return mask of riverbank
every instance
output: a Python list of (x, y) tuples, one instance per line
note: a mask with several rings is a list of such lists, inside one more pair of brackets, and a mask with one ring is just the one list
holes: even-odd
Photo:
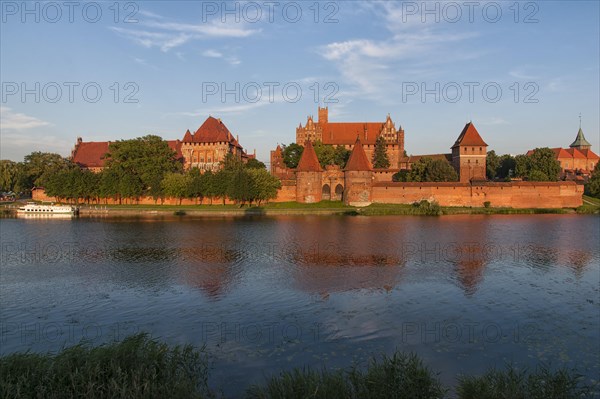
[[(584, 205), (577, 208), (511, 208), (489, 207), (442, 207), (436, 204), (423, 201), (418, 204), (372, 204), (366, 207), (357, 207), (346, 205), (339, 201), (322, 201), (318, 203), (308, 204), (293, 202), (271, 203), (260, 206), (247, 206), (215, 204), (185, 205), (138, 205), (134, 204), (118, 205), (80, 205), (80, 217), (143, 216), (234, 216), (317, 215), (350, 215), (379, 216), (392, 215), (435, 216), (451, 215), (540, 214), (600, 214), (600, 199), (584, 196)], [(18, 202), (11, 205), (4, 204), (1, 208), (3, 213), (7, 215), (15, 214)]]
[[(4, 398), (48, 397), (84, 397), (89, 399), (111, 397), (143, 398), (149, 397), (202, 398), (224, 397), (218, 388), (210, 385), (210, 358), (204, 347), (199, 349), (189, 345), (172, 347), (152, 339), (147, 334), (137, 334), (118, 342), (93, 348), (82, 344), (63, 349), (59, 354), (20, 353), (0, 357), (0, 395)], [(445, 387), (438, 379), (438, 373), (426, 366), (417, 355), (397, 352), (390, 356), (383, 355), (372, 358), (366, 367), (353, 366), (340, 370), (297, 368), (272, 376), (265, 376), (265, 382), (245, 388), (245, 397), (250, 398), (371, 398), (396, 397), (402, 391), (403, 397), (418, 398), (446, 398), (455, 397), (460, 399), (491, 398), (579, 398), (592, 397), (594, 387), (575, 372), (563, 368), (552, 371), (541, 366), (534, 371), (508, 366), (503, 370), (490, 370), (480, 376), (459, 375), (455, 387)], [(456, 393), (449, 396), (450, 388)]]

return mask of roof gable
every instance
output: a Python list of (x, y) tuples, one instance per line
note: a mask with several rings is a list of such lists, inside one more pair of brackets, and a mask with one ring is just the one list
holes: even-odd
[(453, 148), (460, 146), (488, 146), (483, 140), (472, 122), (466, 124), (461, 133), (452, 147)]

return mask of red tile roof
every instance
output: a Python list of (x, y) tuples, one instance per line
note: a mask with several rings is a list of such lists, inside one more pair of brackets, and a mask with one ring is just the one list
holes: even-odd
[(236, 140), (222, 121), (211, 116), (209, 116), (193, 135), (193, 142), (200, 143), (230, 142), (237, 144)]
[(318, 124), (322, 127), (322, 140), (323, 144), (340, 145), (352, 145), (359, 135), (364, 144), (374, 145), (385, 123), (375, 122), (351, 122), (321, 123)]
[(570, 149), (566, 149), (565, 151), (572, 155), (573, 159), (574, 158), (586, 159), (586, 156), (577, 149), (575, 148), (568, 148)]
[(582, 150), (577, 150), (579, 151), (583, 154), (584, 154), (587, 159), (597, 160), (600, 159), (600, 157), (589, 149), (580, 149)]
[(82, 167), (104, 167), (105, 156), (108, 152), (109, 142), (79, 142), (76, 146), (72, 154), (72, 161)]
[(488, 146), (483, 140), (476, 129), (472, 122), (468, 122), (465, 126), (461, 133), (452, 147), (453, 148), (459, 146)]
[(313, 146), (311, 142), (308, 140), (305, 144), (304, 149), (297, 167), (296, 170), (305, 172), (316, 171), (322, 171), (322, 169)]
[(371, 164), (364, 150), (359, 138), (357, 138), (348, 161), (344, 169), (344, 170), (349, 171), (368, 171), (372, 170)]
[[(72, 154), (72, 161), (81, 167), (104, 167), (106, 159), (106, 155), (109, 151), (110, 142), (79, 142), (76, 146)], [(177, 140), (166, 141), (169, 147), (176, 152), (176, 159), (181, 159), (183, 156), (181, 150), (181, 141)]]
[(176, 159), (181, 159), (183, 156), (181, 149), (182, 142), (179, 140), (170, 140), (168, 141), (167, 142), (168, 146), (174, 151), (176, 152)]
[(193, 138), (191, 133), (188, 128), (185, 134), (182, 141), (188, 143), (193, 141)]

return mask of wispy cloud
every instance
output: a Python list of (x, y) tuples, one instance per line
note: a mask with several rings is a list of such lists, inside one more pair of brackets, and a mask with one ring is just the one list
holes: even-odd
[(259, 33), (261, 29), (251, 29), (240, 23), (235, 24), (214, 20), (209, 22), (196, 24), (185, 23), (178, 21), (166, 21), (166, 18), (145, 10), (143, 14), (148, 20), (140, 20), (136, 29), (110, 26), (109, 29), (138, 45), (148, 48), (156, 47), (165, 52), (177, 47), (181, 46), (190, 41), (211, 38), (244, 38)]
[[(324, 59), (330, 61), (339, 72), (347, 88), (347, 95), (368, 97), (372, 99), (383, 100), (392, 87), (398, 86), (398, 78), (400, 74), (406, 78), (418, 77), (422, 79), (424, 73), (430, 73), (433, 65), (438, 66), (456, 60), (456, 48), (459, 43), (478, 36), (477, 32), (470, 31), (462, 32), (450, 32), (432, 23), (411, 22), (399, 23), (402, 19), (402, 9), (398, 4), (391, 2), (378, 2), (363, 6), (364, 11), (382, 21), (382, 25), (388, 32), (388, 37), (383, 39), (367, 39), (363, 38), (334, 42), (319, 47), (315, 50)], [(477, 57), (477, 54), (467, 54), (461, 53), (460, 58)]]
[(11, 108), (2, 106), (0, 109), (0, 126), (2, 130), (22, 130), (41, 127), (51, 125), (51, 123), (39, 119), (22, 113), (14, 112)]
[(209, 49), (204, 51), (203, 50), (202, 54), (204, 57), (215, 58), (222, 58), (223, 56), (223, 54), (217, 51), (212, 49)]

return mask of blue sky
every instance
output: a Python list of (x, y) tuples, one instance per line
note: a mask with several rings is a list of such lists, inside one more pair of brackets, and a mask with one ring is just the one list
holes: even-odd
[(522, 153), (537, 146), (566, 147), (575, 139), (581, 112), (583, 129), (597, 154), (600, 149), (599, 92), (600, 10), (598, 1), (500, 2), (291, 2), (125, 2), (75, 2), (71, 9), (62, 2), (2, 2), (1, 44), (1, 159), (19, 160), (32, 151), (49, 151), (68, 155), (78, 135), (86, 141), (116, 140), (156, 133), (167, 139), (182, 139), (186, 129), (195, 131), (209, 115), (220, 117), (249, 153), (256, 149), (260, 160), (268, 161), (268, 152), (278, 144), (295, 141), (295, 128), (329, 98), (330, 121), (384, 121), (388, 113), (405, 131), (408, 154), (447, 152), (466, 122), (472, 120), (490, 147), (498, 153)]

